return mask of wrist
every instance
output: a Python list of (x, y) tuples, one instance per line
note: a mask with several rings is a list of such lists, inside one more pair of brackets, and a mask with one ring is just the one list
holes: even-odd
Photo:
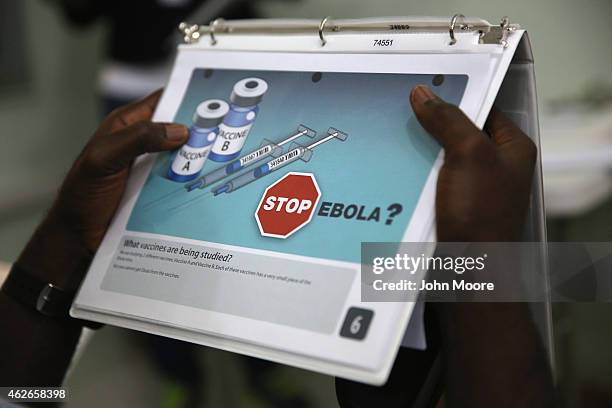
[(474, 339), (478, 337), (490, 338), (499, 336), (507, 337), (508, 333), (525, 324), (531, 324), (529, 309), (526, 303), (514, 302), (496, 302), (492, 303), (476, 302), (434, 302), (429, 304), (435, 315), (441, 331), (447, 340), (451, 341), (459, 335), (471, 334)]
[(473, 243), (496, 242), (515, 242), (520, 240), (520, 231), (510, 231), (498, 228), (477, 226), (471, 227), (463, 227), (460, 229), (451, 231), (445, 230), (439, 228), (437, 232), (439, 242), (456, 242)]
[(54, 216), (52, 212), (43, 220), (19, 257), (16, 263), (22, 268), (41, 280), (52, 284), (65, 290), (71, 291), (77, 289), (91, 261), (93, 254), (86, 246), (77, 233), (66, 223), (61, 218)]

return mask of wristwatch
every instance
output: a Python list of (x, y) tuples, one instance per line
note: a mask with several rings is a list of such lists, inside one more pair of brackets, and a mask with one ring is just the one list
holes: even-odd
[(66, 321), (70, 323), (87, 327), (93, 329), (97, 329), (103, 326), (102, 324), (74, 318), (69, 315), (69, 310), (77, 292), (67, 291), (51, 283), (46, 282), (36, 277), (16, 264), (13, 264), (8, 276), (2, 286), (1, 291), (17, 302), (46, 316)]

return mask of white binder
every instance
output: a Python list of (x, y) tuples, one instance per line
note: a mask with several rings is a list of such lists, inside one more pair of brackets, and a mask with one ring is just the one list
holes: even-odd
[[(498, 108), (509, 114), (539, 146), (538, 121), (532, 54), (526, 32), (505, 18), (497, 26), (480, 19), (456, 15), (451, 18), (403, 17), (341, 20), (328, 17), (321, 20), (252, 20), (234, 21), (216, 20), (206, 26), (182, 23), (180, 27), (186, 43), (180, 46), (174, 69), (154, 117), (158, 121), (176, 120), (179, 104), (188, 90), (192, 73), (199, 69), (259, 71), (268, 73), (285, 72), (359, 73), (363, 74), (468, 76), (458, 105), (481, 128), (494, 102)], [(258, 318), (258, 308), (266, 309), (262, 303), (247, 311), (234, 304), (229, 312), (227, 287), (205, 305), (151, 296), (157, 283), (143, 279), (141, 287), (128, 290), (117, 289), (126, 275), (112, 269), (125, 236), (146, 240), (164, 240), (195, 248), (206, 240), (166, 233), (164, 229), (133, 229), (130, 217), (139, 207), (139, 197), (148, 177), (155, 171), (155, 155), (139, 158), (133, 169), (124, 199), (70, 311), (73, 316), (171, 337), (371, 384), (383, 384), (386, 380), (414, 308), (412, 303), (362, 303), (360, 296), (359, 262), (349, 262), (297, 255), (263, 247), (246, 248), (221, 242), (207, 241), (208, 248), (237, 251), (245, 256), (277, 258), (289, 265), (293, 262), (318, 263), (324, 268), (348, 268), (352, 275), (346, 291), (338, 301), (338, 314), (329, 308), (330, 330), (317, 328), (311, 322), (289, 323), (271, 314)], [(437, 171), (443, 160), (442, 152), (434, 162), (402, 236), (403, 240), (426, 242), (435, 240), (435, 224), (433, 206)], [(525, 241), (546, 241), (540, 165), (538, 161), (528, 224), (525, 231)], [(341, 330), (348, 312), (353, 307), (369, 309), (374, 316), (366, 336), (360, 339), (342, 337)], [(544, 340), (551, 350), (549, 304), (540, 304), (533, 307)], [(419, 346), (420, 316), (414, 316), (404, 343), (409, 346)], [(286, 306), (300, 316), (308, 314), (308, 306), (297, 299)], [(324, 311), (312, 311), (312, 318), (323, 319)], [(531, 266), (545, 271), (546, 264), (543, 258), (541, 264)]]

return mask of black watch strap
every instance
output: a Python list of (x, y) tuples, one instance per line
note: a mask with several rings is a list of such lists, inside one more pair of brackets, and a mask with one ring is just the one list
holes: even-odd
[(95, 329), (99, 328), (103, 325), (97, 323), (71, 318), (69, 314), (69, 310), (76, 293), (67, 291), (50, 283), (41, 280), (17, 265), (13, 264), (12, 268), (1, 289), (4, 293), (14, 300), (46, 316), (58, 319), (65, 319), (72, 323)]

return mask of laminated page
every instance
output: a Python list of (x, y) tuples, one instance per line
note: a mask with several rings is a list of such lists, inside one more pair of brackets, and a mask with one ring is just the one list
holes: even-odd
[[(423, 242), (432, 238), (435, 225), (434, 203), (436, 175), (444, 157), (440, 147), (419, 125), (409, 105), (409, 93), (416, 85), (427, 84), (442, 98), (461, 107), (480, 127), (484, 122), (522, 32), (511, 34), (508, 47), (476, 44), (449, 52), (446, 39), (427, 51), (410, 49), (420, 36), (390, 36), (384, 46), (374, 46), (377, 35), (347, 35), (322, 49), (309, 38), (296, 38), (289, 49), (284, 38), (274, 50), (275, 36), (238, 37), (214, 47), (206, 42), (180, 47), (173, 71), (153, 119), (157, 121), (182, 123), (190, 129), (189, 141), (177, 151), (143, 156), (134, 164), (124, 199), (82, 286), (71, 313), (75, 316), (176, 338), (372, 384), (385, 382), (415, 305), (410, 302), (361, 302), (361, 245), (365, 242)], [(423, 333), (413, 333), (411, 344), (424, 347)], [(414, 327), (421, 330), (419, 306)]]

